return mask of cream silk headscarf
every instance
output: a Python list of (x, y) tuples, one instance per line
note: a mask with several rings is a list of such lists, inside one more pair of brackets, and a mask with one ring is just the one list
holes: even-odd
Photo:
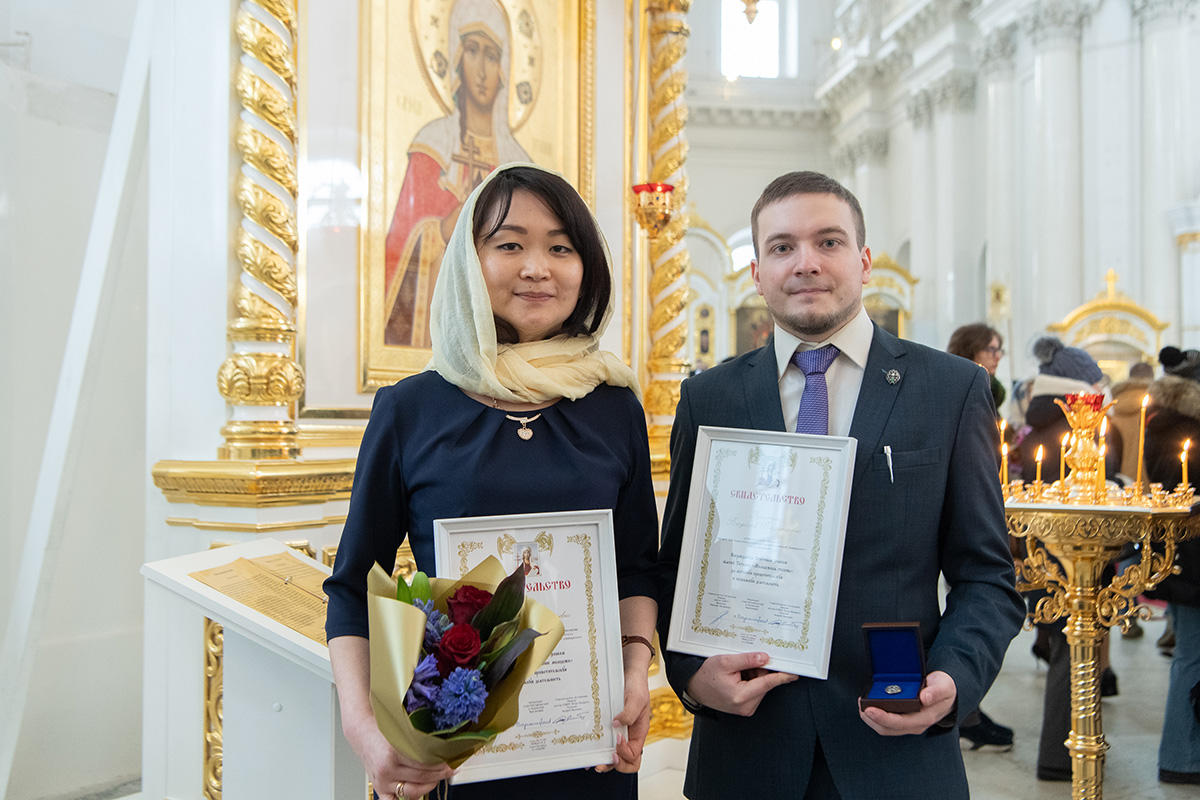
[(583, 397), (601, 383), (630, 387), (641, 400), (641, 393), (634, 372), (612, 353), (600, 349), (599, 340), (612, 314), (611, 302), (602, 311), (602, 320), (596, 334), (570, 337), (562, 335), (539, 341), (509, 345), (497, 344), (494, 315), (473, 237), (475, 206), (482, 189), (503, 171), (519, 166), (559, 174), (531, 164), (512, 163), (498, 167), (473, 191), (464, 205), (445, 252), (432, 297), (431, 314), (432, 359), (428, 367), (462, 389), (509, 402), (540, 403), (562, 397), (573, 400)]

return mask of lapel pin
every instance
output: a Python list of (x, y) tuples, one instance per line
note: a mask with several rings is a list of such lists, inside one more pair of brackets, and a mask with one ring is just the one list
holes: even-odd
[(901, 375), (899, 371), (895, 369), (886, 370), (885, 379), (891, 386), (896, 384), (901, 380)]

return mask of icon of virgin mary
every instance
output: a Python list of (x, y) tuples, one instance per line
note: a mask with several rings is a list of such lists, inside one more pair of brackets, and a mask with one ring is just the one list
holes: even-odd
[(434, 53), (430, 68), (444, 76), (446, 68), (454, 71), (451, 92), (453, 104), (449, 114), (422, 127), (408, 149), (408, 165), (386, 239), (385, 253), (386, 323), (383, 342), (388, 345), (430, 347), (428, 308), (441, 259), (464, 201), (475, 187), (500, 163), (532, 160), (513, 135), (509, 120), (507, 83), (510, 78), (512, 52), (507, 14), (495, 0), (456, 0), (450, 13), (448, 62), (440, 52)]

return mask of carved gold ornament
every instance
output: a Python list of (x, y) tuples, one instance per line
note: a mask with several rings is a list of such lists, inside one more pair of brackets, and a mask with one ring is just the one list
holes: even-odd
[(680, 384), (691, 368), (685, 352), (688, 328), (686, 309), (691, 296), (687, 281), (691, 260), (684, 239), (689, 223), (688, 214), (680, 211), (686, 205), (688, 182), (684, 167), (689, 149), (685, 134), (688, 112), (685, 96), (688, 74), (682, 65), (690, 32), (686, 17), (691, 0), (648, 0), (649, 82), (648, 119), (652, 121), (648, 139), (649, 181), (673, 185), (671, 200), (675, 211), (649, 243), (650, 278), (649, 283), (649, 322), (650, 348), (647, 365), (650, 377), (646, 390), (652, 469), (655, 479), (664, 480), (669, 472), (669, 433)]
[[(295, 268), (298, 245), (297, 218), (297, 180), (296, 47), (298, 22), (296, 0), (243, 0), (236, 16), (235, 33), (243, 53), (233, 82), (242, 108), (232, 140), (243, 162), (234, 192), (242, 217), (234, 238), (241, 275), (234, 299), (235, 315), (227, 330), (234, 351), (218, 369), (218, 390), (229, 405), (290, 408), (304, 393), (304, 371), (294, 357), (295, 319), (298, 296)], [(271, 418), (228, 424), (221, 430), (225, 442), (218, 454), (225, 459), (295, 458), (299, 454), (294, 421)]]

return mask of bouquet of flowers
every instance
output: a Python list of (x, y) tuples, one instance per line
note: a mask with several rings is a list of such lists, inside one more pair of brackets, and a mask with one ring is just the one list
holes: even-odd
[(371, 698), (380, 730), (395, 749), (425, 763), (446, 762), (455, 768), (517, 721), (519, 692), (528, 678), (542, 665), (560, 641), (564, 628), (560, 619), (541, 604), (524, 596), (525, 576), (520, 566), (507, 577), (497, 558), (490, 557), (457, 581), (427, 577), (416, 572), (411, 583), (392, 580), (378, 564), (368, 576), (370, 644)]

